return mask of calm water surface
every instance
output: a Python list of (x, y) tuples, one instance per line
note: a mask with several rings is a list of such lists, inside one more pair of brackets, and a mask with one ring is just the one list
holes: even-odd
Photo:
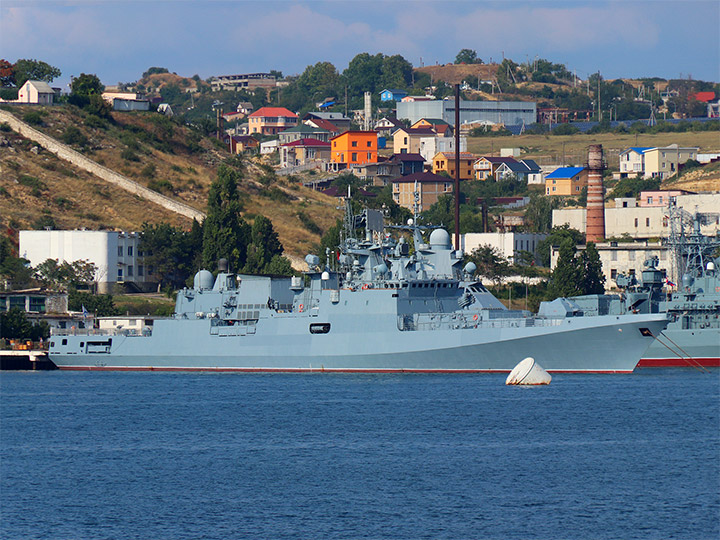
[(22, 539), (431, 538), (716, 539), (720, 537), (720, 371), (707, 375), (691, 370), (645, 370), (629, 376), (556, 375), (549, 388), (504, 387), (504, 375), (361, 375), (102, 373), (0, 373), (0, 539)]

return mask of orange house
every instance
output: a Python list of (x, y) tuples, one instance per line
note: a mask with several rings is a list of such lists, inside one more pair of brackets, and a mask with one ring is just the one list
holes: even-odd
[(373, 131), (347, 131), (331, 139), (331, 160), (333, 163), (344, 164), (348, 166), (355, 164), (373, 163), (377, 162), (377, 132)]
[[(433, 173), (438, 174), (442, 172), (448, 173), (452, 179), (455, 177), (455, 152), (440, 152), (433, 157)], [(473, 178), (473, 164), (477, 158), (473, 154), (466, 152), (460, 152), (460, 180), (469, 180)]]

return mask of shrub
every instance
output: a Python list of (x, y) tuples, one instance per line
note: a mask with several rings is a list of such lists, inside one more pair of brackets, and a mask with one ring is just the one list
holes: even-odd
[(0, 123), (0, 131), (5, 132), (10, 132), (13, 130), (7, 122), (2, 122), (4, 123)]
[(44, 125), (44, 113), (38, 110), (30, 110), (23, 116), (23, 120), (27, 123), (33, 125)]
[(107, 121), (100, 117), (94, 114), (89, 114), (85, 120), (85, 125), (89, 127), (94, 128), (105, 129), (108, 125)]
[(64, 143), (70, 145), (75, 145), (85, 148), (89, 142), (87, 138), (76, 126), (70, 125), (65, 130), (61, 138)]
[(305, 228), (310, 232), (318, 235), (322, 235), (322, 231), (318, 225), (304, 212), (301, 211), (297, 214), (299, 219)]
[(148, 184), (148, 188), (154, 191), (161, 193), (171, 193), (174, 191), (174, 187), (172, 183), (166, 179), (161, 180), (151, 180)]
[(53, 229), (57, 229), (57, 225), (54, 219), (51, 215), (43, 215), (35, 221), (32, 225), (33, 229), (38, 230), (42, 230), (48, 228)]
[(125, 148), (121, 153), (121, 156), (123, 160), (138, 162), (139, 158), (135, 152), (129, 148)]
[(575, 126), (568, 123), (564, 123), (559, 125), (553, 129), (553, 135), (571, 135), (579, 133), (579, 129)]
[(42, 181), (36, 177), (24, 174), (21, 174), (18, 178), (18, 183), (27, 187), (32, 188), (33, 192), (42, 190), (46, 189), (46, 185)]
[(8, 198), (10, 197), (10, 195), (6, 188), (2, 186), (0, 186), (0, 196), (2, 196)]
[(141, 171), (141, 176), (147, 179), (151, 179), (155, 177), (156, 172), (156, 168), (154, 164), (147, 164)]

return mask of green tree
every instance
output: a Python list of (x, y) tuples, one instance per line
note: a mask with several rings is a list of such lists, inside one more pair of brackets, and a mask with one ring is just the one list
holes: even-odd
[(315, 246), (314, 252), (319, 258), (323, 266), (326, 260), (326, 250), (333, 251), (337, 250), (340, 244), (340, 240), (341, 231), (343, 231), (343, 224), (339, 218), (334, 225), (328, 229), (322, 237), (319, 245)]
[(81, 312), (84, 307), (88, 312), (102, 317), (119, 315), (120, 311), (115, 306), (112, 295), (106, 294), (100, 294), (98, 295), (84, 292), (70, 291), (68, 297), (68, 310)]
[(558, 208), (563, 205), (562, 199), (555, 197), (549, 197), (535, 194), (531, 196), (530, 201), (526, 207), (525, 212), (525, 221), (527, 229), (532, 232), (541, 233), (545, 233), (549, 232), (552, 226), (552, 210)]
[(465, 48), (460, 50), (455, 59), (455, 64), (483, 64), (482, 60), (478, 58), (477, 53), (475, 50)]
[(242, 206), (237, 188), (241, 173), (221, 163), (216, 178), (210, 186), (208, 198), (208, 209), (207, 216), (203, 224), (203, 249), (202, 262), (204, 267), (212, 269), (220, 258), (224, 258), (228, 260), (231, 270), (237, 271), (245, 266), (247, 247), (250, 242), (251, 228), (241, 216)]
[(59, 264), (57, 259), (48, 259), (34, 267), (35, 272), (34, 277), (45, 286), (56, 289), (69, 290), (75, 290), (81, 287), (88, 287), (94, 282), (97, 269), (95, 264), (85, 260), (78, 260), (71, 263), (64, 261)]
[(158, 291), (166, 285), (176, 288), (181, 288), (198, 269), (202, 244), (202, 229), (194, 219), (191, 231), (187, 232), (166, 223), (152, 224), (144, 223), (141, 229), (139, 250), (145, 252), (145, 266), (152, 266), (159, 280)]
[(553, 271), (550, 280), (548, 288), (548, 293), (550, 298), (566, 297), (575, 296), (583, 294), (582, 286), (583, 276), (583, 270), (579, 261), (576, 257), (576, 248), (574, 242), (569, 238), (565, 238), (560, 245), (559, 255), (556, 267)]
[[(282, 255), (283, 247), (276, 232), (275, 232), (271, 221), (262, 215), (256, 217), (251, 230), (251, 242), (247, 250), (247, 260), (243, 272), (251, 274), (263, 273), (267, 273), (274, 258)], [(274, 265), (277, 269), (281, 269), (281, 261), (276, 260)]]
[(583, 272), (582, 286), (583, 294), (603, 294), (605, 290), (604, 286), (606, 279), (602, 271), (602, 263), (596, 247), (593, 242), (588, 242), (586, 248), (581, 255), (580, 262)]
[(26, 259), (14, 256), (12, 245), (9, 239), (4, 236), (0, 236), (0, 276), (7, 277), (11, 283), (11, 287), (17, 289), (26, 287), (30, 285), (32, 281), (33, 271), (30, 266), (30, 262)]
[(502, 277), (508, 275), (510, 268), (510, 264), (495, 247), (488, 245), (481, 245), (471, 252), (468, 256), (468, 260), (476, 264), (478, 274), (487, 277), (493, 281), (498, 283)]
[(104, 91), (104, 87), (97, 76), (93, 74), (89, 74), (81, 73), (80, 76), (73, 78), (71, 85), (71, 94), (78, 96), (100, 95)]
[(36, 80), (48, 82), (52, 82), (55, 78), (60, 77), (62, 73), (59, 69), (44, 62), (32, 59), (20, 59), (15, 64), (13, 68), (14, 77), (16, 86), (20, 87), (28, 80)]
[(550, 252), (552, 246), (560, 246), (566, 238), (570, 239), (573, 245), (577, 245), (583, 243), (584, 239), (584, 235), (579, 231), (570, 227), (566, 223), (565, 225), (553, 227), (548, 236), (537, 244), (537, 251), (540, 264), (546, 267), (550, 267)]

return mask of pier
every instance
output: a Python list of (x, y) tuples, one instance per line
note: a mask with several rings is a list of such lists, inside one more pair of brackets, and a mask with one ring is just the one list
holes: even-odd
[(58, 368), (49, 358), (46, 350), (0, 350), (0, 370), (53, 370)]

